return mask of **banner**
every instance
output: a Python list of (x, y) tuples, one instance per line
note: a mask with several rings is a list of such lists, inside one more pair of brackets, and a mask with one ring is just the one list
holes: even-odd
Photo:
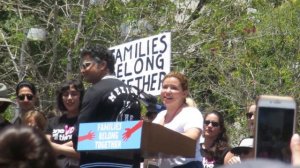
[(142, 128), (143, 121), (142, 120), (138, 121), (134, 121), (114, 122), (87, 123), (80, 123), (79, 128), (79, 133), (77, 150), (80, 151), (108, 150), (132, 149), (139, 149), (141, 144), (141, 140)]
[(126, 84), (136, 86), (140, 89), (147, 93), (154, 95), (159, 95), (161, 88), (162, 80), (166, 74), (170, 72), (171, 44), (171, 33), (169, 32), (137, 40), (120, 45), (116, 46), (110, 48), (116, 60), (115, 69), (116, 77), (126, 83)]

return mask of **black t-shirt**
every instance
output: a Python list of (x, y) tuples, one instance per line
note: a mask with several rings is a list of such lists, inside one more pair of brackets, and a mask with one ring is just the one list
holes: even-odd
[(202, 158), (202, 160), (203, 168), (214, 168), (222, 166), (224, 163), (224, 159), (228, 151), (230, 151), (230, 148), (228, 147), (224, 147), (221, 151), (220, 149), (216, 151), (215, 152), (204, 149), (203, 150), (203, 145), (201, 142), (200, 147), (200, 151)]
[[(51, 136), (51, 141), (58, 144), (63, 144), (72, 140), (72, 137), (75, 131), (75, 125), (77, 121), (77, 116), (75, 117), (68, 118), (66, 114), (65, 114), (61, 116), (57, 116), (49, 119), (45, 132), (49, 135)], [(79, 168), (79, 160), (75, 158), (69, 157), (62, 155), (58, 155), (57, 158), (57, 163), (60, 168)]]
[[(140, 120), (140, 105), (135, 93), (133, 89), (130, 88), (130, 86), (126, 85), (121, 81), (115, 78), (107, 78), (103, 79), (91, 87), (87, 90), (83, 99), (82, 107), (78, 119), (78, 123), (101, 122), (121, 121), (125, 121)], [(92, 153), (86, 152), (80, 152), (81, 155), (80, 164), (92, 163), (97, 162), (101, 162), (120, 163), (133, 164), (134, 160), (126, 160), (118, 158), (118, 156), (113, 157), (99, 156), (99, 154)], [(77, 141), (77, 137), (73, 140)], [(77, 144), (76, 142), (73, 144)]]
[(48, 124), (46, 130), (46, 134), (52, 135), (51, 136), (51, 141), (58, 144), (63, 144), (72, 140), (72, 136), (75, 130), (75, 125), (77, 121), (77, 117), (67, 118), (67, 116), (65, 113), (64, 115), (55, 117), (49, 119)]

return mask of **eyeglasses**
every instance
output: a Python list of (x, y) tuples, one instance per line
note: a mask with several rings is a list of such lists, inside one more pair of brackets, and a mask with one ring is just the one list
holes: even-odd
[(254, 114), (253, 112), (250, 112), (246, 113), (246, 115), (247, 119), (251, 119)]
[(21, 101), (25, 100), (25, 97), (27, 97), (27, 100), (31, 101), (33, 99), (33, 95), (29, 94), (22, 94), (17, 96), (19, 100), (23, 100)]
[(83, 62), (81, 65), (81, 69), (85, 69), (92, 65), (94, 63), (92, 62)]
[(213, 127), (218, 127), (219, 125), (219, 123), (214, 121), (205, 120), (204, 123), (207, 127), (210, 123), (211, 123)]

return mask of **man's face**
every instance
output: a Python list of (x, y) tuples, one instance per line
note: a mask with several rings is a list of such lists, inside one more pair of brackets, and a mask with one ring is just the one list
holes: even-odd
[(21, 111), (22, 112), (26, 112), (30, 110), (34, 109), (35, 104), (36, 100), (36, 96), (32, 93), (31, 89), (25, 86), (21, 88), (20, 87), (19, 92), (17, 96), (17, 102)]
[(246, 112), (247, 120), (248, 128), (250, 132), (250, 135), (253, 136), (254, 134), (255, 129), (255, 125), (254, 121), (255, 123), (255, 118), (254, 118), (256, 110), (256, 105), (251, 105), (249, 108), (247, 114)]
[(105, 68), (101, 62), (99, 63), (97, 63), (90, 55), (86, 55), (82, 57), (82, 61), (81, 65), (80, 70), (83, 76), (86, 81), (91, 83), (94, 84), (98, 82), (104, 75), (105, 77)]

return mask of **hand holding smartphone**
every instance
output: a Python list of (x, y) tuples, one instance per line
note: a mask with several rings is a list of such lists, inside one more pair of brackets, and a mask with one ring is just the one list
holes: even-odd
[(255, 119), (256, 130), (255, 133), (255, 144), (254, 142), (255, 150), (255, 157), (260, 158), (264, 158), (275, 159), (283, 161), (289, 163), (291, 162), (291, 152), (289, 147), (291, 138), (295, 131), (296, 115), (296, 102), (292, 97), (288, 97), (272, 96), (263, 95), (258, 98), (257, 103), (257, 109)]

